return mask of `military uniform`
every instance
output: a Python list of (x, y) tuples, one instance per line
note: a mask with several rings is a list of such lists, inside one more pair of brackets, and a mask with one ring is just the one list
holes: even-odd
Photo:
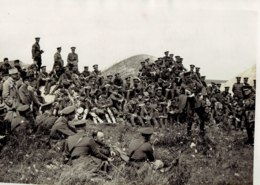
[[(153, 161), (155, 160), (152, 146), (150, 142), (144, 138), (139, 138), (141, 139), (135, 139), (130, 142), (129, 147), (129, 151), (128, 153), (130, 162), (144, 162), (148, 160), (149, 161)], [(152, 134), (152, 129), (146, 127), (144, 128), (139, 129), (139, 132), (143, 135), (148, 136)]]
[(59, 67), (64, 67), (64, 62), (61, 55), (59, 51), (57, 51), (54, 56), (54, 66), (57, 65), (61, 66)]
[[(78, 70), (78, 54), (74, 53), (76, 52), (72, 52), (68, 54), (67, 61), (67, 66), (75, 67), (76, 66)], [(72, 51), (74, 49), (75, 51), (76, 48), (75, 47), (71, 47)]]
[(42, 60), (41, 55), (43, 52), (40, 48), (40, 45), (38, 41), (37, 43), (37, 40), (41, 38), (35, 38), (36, 40), (36, 42), (33, 44), (32, 49), (32, 58), (35, 62), (36, 60), (37, 68), (38, 66), (38, 70), (39, 72), (42, 64)]

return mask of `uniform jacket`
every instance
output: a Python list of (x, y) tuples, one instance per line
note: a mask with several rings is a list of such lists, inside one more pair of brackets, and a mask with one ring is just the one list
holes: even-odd
[(130, 162), (131, 160), (138, 161), (143, 161), (143, 162), (147, 160), (152, 161), (154, 161), (155, 157), (154, 159), (153, 149), (152, 146), (150, 142), (145, 142), (144, 139), (136, 139), (132, 141), (131, 140), (129, 147), (129, 152)]
[(15, 108), (17, 107), (19, 103), (19, 98), (20, 100), (17, 87), (15, 81), (14, 82), (13, 78), (9, 77), (3, 84), (3, 89), (2, 96), (5, 104), (10, 108)]
[(106, 160), (109, 158), (101, 152), (100, 151), (99, 146), (94, 140), (94, 139), (87, 136), (86, 137), (86, 133), (82, 132), (81, 132), (79, 133), (78, 133), (68, 137), (65, 144), (65, 153), (67, 156), (68, 157), (72, 159), (81, 156), (91, 155), (92, 156), (98, 158), (102, 160)]

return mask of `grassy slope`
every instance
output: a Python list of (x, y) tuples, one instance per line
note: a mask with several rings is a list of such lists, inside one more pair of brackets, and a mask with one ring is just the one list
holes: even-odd
[(140, 62), (146, 60), (144, 59), (150, 58), (150, 62), (154, 62), (156, 59), (157, 58), (149, 55), (142, 54), (140, 55), (133, 56), (124, 60), (113, 65), (109, 68), (103, 71), (102, 72), (103, 75), (114, 74), (118, 72), (120, 72), (120, 73), (122, 77), (127, 77), (125, 76), (131, 75), (133, 76), (138, 74), (138, 70), (140, 67)]
[[(1, 163), (0, 178), (1, 182), (33, 183), (44, 184), (80, 184), (190, 184), (194, 185), (209, 184), (233, 184), (240, 185), (252, 184), (253, 166), (253, 147), (248, 146), (243, 144), (246, 134), (245, 132), (237, 131), (229, 131), (223, 130), (214, 125), (207, 127), (207, 135), (204, 141), (197, 136), (198, 131), (195, 127), (192, 138), (185, 138), (185, 132), (186, 128), (185, 125), (174, 125), (165, 130), (157, 130), (153, 137), (159, 140), (155, 143), (155, 153), (156, 157), (168, 163), (173, 161), (178, 158), (179, 164), (166, 173), (158, 172), (146, 175), (145, 180), (143, 175), (136, 175), (127, 167), (120, 165), (117, 170), (113, 170), (112, 176), (115, 178), (111, 181), (100, 180), (99, 182), (92, 182), (88, 177), (88, 173), (84, 170), (84, 166), (87, 165), (87, 160), (73, 167), (62, 164), (62, 153), (59, 149), (61, 145), (59, 144), (53, 149), (49, 150), (41, 139), (34, 137), (26, 138), (17, 145), (13, 139), (3, 150), (1, 154), (0, 165)], [(115, 127), (109, 126), (99, 125), (98, 128), (103, 130), (107, 138), (107, 142), (111, 143), (125, 149), (132, 138), (137, 136), (135, 129), (123, 125), (119, 125)], [(90, 126), (88, 130), (96, 129), (97, 126)], [(197, 146), (190, 148), (192, 142)]]

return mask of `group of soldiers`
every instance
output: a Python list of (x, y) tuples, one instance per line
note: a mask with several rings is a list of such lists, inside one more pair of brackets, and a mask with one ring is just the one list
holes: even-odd
[[(71, 47), (72, 52), (68, 56), (66, 66), (61, 55), (61, 47), (58, 47), (54, 57), (53, 69), (49, 72), (46, 71), (46, 66), (42, 66), (41, 54), (43, 53), (39, 44), (40, 38), (35, 38), (36, 42), (32, 47), (32, 56), (34, 63), (26, 68), (21, 67), (19, 60), (14, 61), (14, 67), (9, 64), (8, 57), (0, 67), (0, 91), (2, 99), (0, 103), (1, 129), (1, 135), (12, 134), (19, 136), (34, 133), (41, 135), (48, 135), (51, 140), (66, 140), (64, 150), (65, 155), (69, 161), (88, 155), (94, 156), (102, 161), (111, 161), (112, 152), (103, 141), (104, 136), (103, 132), (93, 132), (90, 136), (85, 134), (84, 128), (89, 120), (94, 124), (126, 124), (132, 127), (140, 127), (142, 139), (131, 143), (127, 157), (129, 161), (139, 162), (154, 161), (153, 150), (149, 141), (154, 129), (166, 128), (170, 125), (187, 123), (187, 136), (191, 135), (193, 122), (198, 124), (200, 129), (200, 136), (205, 137), (205, 123), (213, 123), (229, 129), (247, 129), (248, 143), (253, 144), (256, 80), (252, 87), (248, 82), (248, 78), (244, 78), (241, 83), (241, 77), (237, 77), (237, 81), (232, 88), (233, 96), (230, 92), (230, 87), (225, 87), (224, 91), (220, 91), (221, 85), (213, 83), (209, 85), (205, 82), (206, 77), (200, 75), (200, 68), (192, 64), (188, 70), (183, 65), (183, 58), (173, 55), (166, 51), (163, 56), (152, 62), (149, 58), (140, 62), (139, 75), (122, 78), (120, 73), (103, 75), (97, 65), (93, 65), (93, 70), (89, 72), (89, 67), (85, 66), (83, 71), (79, 73), (78, 64), (78, 56), (75, 52), (76, 47)], [(43, 86), (45, 95), (51, 94), (55, 97), (53, 102), (46, 102), (41, 92)]]

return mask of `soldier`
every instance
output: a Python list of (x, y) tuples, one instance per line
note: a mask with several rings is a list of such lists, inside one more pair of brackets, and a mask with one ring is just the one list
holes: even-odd
[(116, 73), (115, 76), (114, 80), (113, 81), (114, 86), (117, 88), (122, 88), (123, 86), (123, 80), (120, 75), (120, 73)]
[(128, 102), (129, 98), (130, 100), (130, 95), (132, 90), (131, 89), (131, 80), (130, 76), (129, 76), (125, 78), (125, 82), (123, 84), (123, 89), (122, 89), (124, 96)]
[(50, 131), (55, 122), (57, 121), (58, 117), (52, 114), (53, 112), (53, 102), (49, 102), (51, 103), (46, 103), (42, 105), (40, 111), (41, 113), (37, 116), (35, 121), (37, 129), (36, 135), (37, 134), (42, 135), (42, 134), (46, 135), (50, 135)]
[(68, 89), (69, 87), (73, 82), (72, 75), (70, 70), (68, 66), (65, 67), (65, 72), (61, 75), (58, 82), (57, 83), (56, 87), (52, 90), (51, 95), (53, 95), (57, 89), (61, 88), (59, 87), (65, 87), (63, 88)]
[(18, 69), (17, 70), (19, 71), (20, 74), (22, 71), (22, 69), (20, 64), (20, 60), (15, 60), (14, 63), (14, 67)]
[(98, 65), (96, 64), (94, 65), (93, 66), (93, 70), (91, 74), (93, 76), (97, 77), (101, 75), (101, 71), (98, 69)]
[(40, 39), (41, 38), (37, 37), (35, 39), (36, 42), (33, 44), (32, 49), (32, 57), (33, 61), (37, 64), (37, 68), (39, 72), (42, 64), (42, 61), (41, 54), (45, 52), (44, 51), (40, 49), (40, 44), (39, 46)]
[(95, 173), (101, 170), (103, 171), (107, 171), (108, 167), (108, 162), (114, 161), (113, 160), (110, 156), (114, 153), (110, 151), (110, 148), (106, 147), (103, 143), (104, 138), (104, 134), (101, 132), (94, 132), (92, 133), (92, 137), (87, 136), (85, 128), (86, 121), (85, 120), (81, 120), (74, 123), (74, 124), (77, 129), (77, 133), (71, 136), (69, 136), (65, 142), (64, 152), (65, 156), (65, 160), (64, 161), (65, 163), (72, 162), (72, 164), (75, 164), (82, 158), (89, 161), (91, 165), (85, 170), (90, 170)]
[(63, 69), (58, 65), (56, 65), (54, 69), (49, 73), (50, 79), (51, 80), (48, 80), (45, 86), (45, 90), (44, 94), (46, 95), (49, 94), (51, 87), (52, 86), (59, 82), (60, 77), (63, 73)]
[(137, 163), (139, 168), (146, 161), (152, 162), (155, 160), (153, 148), (150, 142), (151, 135), (153, 134), (153, 129), (148, 127), (143, 127), (145, 128), (140, 128), (139, 131), (141, 134), (142, 138), (136, 139), (131, 141), (129, 145), (128, 155), (130, 164), (133, 163)]
[(34, 88), (30, 86), (30, 82), (28, 77), (27, 76), (23, 78), (23, 82), (18, 91), (19, 92), (20, 102), (20, 103), (24, 105), (28, 105), (33, 111), (33, 115), (36, 117), (38, 110), (42, 104), (40, 103), (38, 99)]
[(13, 117), (16, 115), (16, 109), (19, 103), (19, 96), (17, 87), (16, 82), (19, 78), (19, 74), (17, 69), (15, 68), (11, 69), (9, 69), (9, 76), (5, 82), (3, 84), (3, 88), (2, 97), (4, 102), (7, 107), (7, 111), (6, 117), (5, 119), (10, 122), (12, 122)]
[(6, 112), (7, 112), (6, 107), (4, 103), (1, 103), (0, 106), (0, 135), (5, 135), (9, 133), (10, 131), (10, 123), (9, 123), (5, 120)]
[(78, 70), (78, 56), (75, 52), (76, 47), (71, 47), (71, 50), (72, 52), (68, 54), (67, 61), (67, 66), (72, 66), (72, 67), (76, 66)]
[(244, 86), (242, 89), (244, 98), (243, 102), (243, 106), (245, 110), (244, 113), (245, 122), (245, 126), (247, 131), (248, 138), (246, 142), (246, 144), (250, 144), (253, 145), (254, 143), (254, 135), (255, 117), (255, 94), (252, 89), (252, 86)]
[(84, 66), (84, 71), (80, 74), (84, 74), (83, 75), (85, 78), (89, 76), (90, 76), (89, 66), (88, 68), (88, 66)]
[(54, 56), (54, 62), (53, 69), (54, 67), (54, 66), (59, 65), (60, 67), (64, 67), (64, 62), (62, 58), (61, 53), (62, 47), (57, 47), (57, 51)]
[(23, 134), (31, 133), (35, 126), (35, 122), (33, 117), (31, 113), (31, 111), (29, 105), (19, 105), (19, 106), (17, 109), (17, 110), (19, 113), (19, 115), (12, 120), (11, 125), (11, 131), (15, 133), (15, 135), (21, 136), (21, 137), (25, 135)]
[(244, 77), (243, 80), (243, 86), (250, 86), (250, 84), (248, 82), (249, 77), (248, 79), (248, 77)]
[(72, 125), (71, 122), (75, 117), (75, 111), (76, 111), (74, 106), (69, 106), (65, 108), (61, 111), (61, 117), (57, 119), (57, 120), (54, 124), (51, 129), (50, 136), (51, 139), (62, 139), (66, 138), (71, 135), (74, 135), (76, 132), (75, 126)]
[(197, 67), (195, 68), (196, 72), (195, 70), (197, 77), (198, 75), (199, 80), (201, 78), (200, 69), (201, 68)]
[(45, 86), (46, 88), (46, 85), (50, 80), (48, 72), (46, 70), (46, 66), (42, 66), (41, 69), (42, 70), (38, 73), (37, 84), (37, 90), (39, 90), (41, 86)]
[(238, 99), (242, 101), (243, 96), (242, 91), (243, 84), (241, 82), (240, 84), (241, 78), (242, 77), (236, 77), (237, 81), (237, 82), (233, 84), (232, 91), (234, 93), (233, 97), (237, 97)]
[(3, 78), (4, 77), (8, 77), (8, 73), (9, 69), (11, 69), (12, 68), (10, 64), (9, 65), (9, 61), (8, 58), (4, 58), (4, 62), (3, 63), (0, 67), (1, 70), (0, 71), (2, 71)]

